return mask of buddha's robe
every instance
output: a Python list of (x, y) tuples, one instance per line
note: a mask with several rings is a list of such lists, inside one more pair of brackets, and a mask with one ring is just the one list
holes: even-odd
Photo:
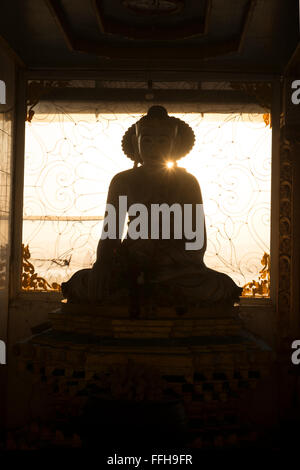
[[(100, 302), (109, 296), (117, 295), (116, 291), (112, 292), (110, 286), (111, 274), (114, 270), (116, 253), (126, 253), (127, 257), (134, 260), (143, 272), (143, 264), (146, 272), (148, 266), (152, 267), (152, 276), (149, 282), (155, 286), (159, 286), (161, 291), (167, 290), (175, 292), (187, 302), (195, 304), (204, 304), (218, 302), (232, 302), (237, 301), (242, 291), (228, 275), (211, 269), (206, 266), (203, 260), (206, 249), (206, 231), (204, 222), (204, 231), (203, 246), (196, 250), (186, 250), (186, 242), (192, 241), (184, 238), (184, 227), (182, 227), (183, 239), (175, 239), (171, 228), (171, 239), (132, 239), (128, 237), (121, 242), (120, 238), (116, 239), (100, 239), (97, 251), (97, 260), (91, 269), (84, 269), (74, 274), (68, 282), (62, 285), (63, 294), (71, 301), (78, 302)], [(148, 221), (149, 237), (151, 236), (151, 204), (161, 204), (165, 203), (170, 206), (175, 203), (182, 205), (191, 204), (193, 209), (194, 229), (196, 204), (202, 204), (202, 196), (198, 181), (184, 169), (175, 167), (174, 169), (152, 168), (142, 166), (116, 174), (112, 180), (108, 194), (107, 203), (112, 204), (116, 208), (117, 220), (117, 235), (120, 228), (118, 222), (119, 196), (127, 196), (127, 203), (128, 207), (136, 203), (143, 203), (148, 209), (149, 217)], [(133, 215), (129, 222), (133, 220)]]

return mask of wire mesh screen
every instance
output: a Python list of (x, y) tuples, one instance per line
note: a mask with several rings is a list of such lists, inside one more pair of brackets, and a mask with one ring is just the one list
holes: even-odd
[[(45, 102), (36, 107), (33, 121), (26, 123), (23, 229), (23, 243), (29, 247), (30, 261), (36, 273), (50, 284), (63, 282), (79, 269), (91, 267), (95, 260), (96, 248), (101, 234), (108, 186), (114, 174), (132, 167), (132, 162), (124, 156), (121, 147), (121, 139), (126, 129), (142, 115), (129, 112), (125, 105), (108, 105), (100, 110), (91, 103), (77, 105)], [(205, 259), (207, 266), (230, 275), (240, 287), (259, 277), (262, 257), (270, 252), (271, 141), (271, 130), (261, 114), (232, 113), (228, 114), (181, 113), (169, 113), (188, 122), (195, 132), (196, 141), (191, 153), (177, 163), (197, 177), (202, 191), (206, 221), (208, 243)], [(36, 289), (45, 289), (41, 283)]]

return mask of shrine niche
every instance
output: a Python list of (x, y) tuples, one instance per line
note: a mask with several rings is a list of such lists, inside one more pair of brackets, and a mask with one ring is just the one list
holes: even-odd
[[(95, 250), (103, 225), (105, 206), (105, 195), (111, 178), (121, 169), (130, 169), (130, 161), (125, 159), (120, 146), (122, 134), (141, 114), (133, 114), (130, 104), (102, 106), (103, 110), (95, 108), (95, 115), (89, 104), (63, 103), (48, 101), (60, 88), (55, 82), (52, 88), (47, 85), (33, 88), (39, 96), (30, 99), (30, 110), (35, 112), (32, 121), (27, 123), (23, 236), (23, 244), (28, 245), (31, 256), (30, 261), (39, 277), (44, 278), (49, 285), (65, 282), (80, 268), (90, 268), (95, 261)], [(189, 123), (196, 135), (195, 148), (177, 164), (195, 174), (202, 188), (208, 236), (208, 245), (205, 255), (208, 267), (228, 274), (239, 286), (244, 288), (243, 297), (270, 297), (270, 266), (261, 261), (270, 255), (270, 198), (269, 193), (271, 184), (270, 163), (270, 142), (271, 130), (263, 114), (243, 114), (233, 113), (225, 116), (199, 113), (189, 114), (181, 112), (174, 115)], [(83, 80), (76, 90), (62, 83), (62, 92), (71, 91), (78, 93), (94, 92), (93, 88), (88, 89)], [(28, 283), (26, 289), (35, 292), (43, 292), (45, 284)], [(194, 83), (179, 83), (172, 86), (181, 86), (190, 92), (194, 92)], [(126, 83), (114, 83), (115, 89), (121, 93)], [(154, 84), (153, 91), (171, 85), (167, 83)], [(40, 188), (41, 181), (44, 186), (51, 185), (51, 190), (45, 194)], [(244, 136), (252, 134), (251, 144), (246, 145)], [(66, 148), (61, 157), (57, 153), (57, 148)], [(184, 105), (177, 105), (178, 111), (184, 111)], [(113, 145), (112, 153), (108, 153), (109, 145)], [(48, 240), (44, 249), (44, 236)], [(130, 112), (123, 116), (130, 105)], [(102, 83), (103, 89), (110, 84)], [(219, 90), (221, 85), (212, 84)], [(261, 150), (257, 151), (259, 139)]]
[[(184, 243), (187, 239), (176, 239), (171, 228), (169, 239), (134, 238), (126, 243), (115, 237), (100, 237), (94, 267), (75, 272), (70, 280), (62, 283), (62, 293), (65, 298), (59, 310), (49, 313), (50, 325), (30, 340), (15, 346), (14, 351), (19, 358), (20, 368), (29, 370), (52, 394), (52, 405), (57, 416), (71, 415), (74, 428), (84, 446), (93, 447), (98, 443), (98, 423), (101, 419), (106, 430), (105, 445), (135, 441), (141, 445), (155, 432), (155, 444), (199, 446), (199, 434), (204, 437), (206, 427), (217, 421), (217, 434), (212, 433), (208, 439), (208, 447), (214, 447), (219, 438), (225, 446), (233, 446), (244, 440), (250, 442), (256, 431), (247, 421), (247, 392), (254, 396), (259, 392), (259, 382), (268, 377), (268, 369), (273, 359), (271, 349), (246, 331), (240, 318), (239, 298), (243, 290), (228, 275), (206, 267), (202, 260), (208, 243), (205, 231), (201, 247), (196, 250), (185, 251)], [(189, 152), (194, 144), (194, 134), (190, 126), (178, 118), (169, 116), (163, 106), (152, 106), (145, 115), (127, 129), (122, 140), (124, 153), (134, 161), (134, 167), (115, 175), (109, 187), (107, 202), (119, 210), (119, 195), (128, 196), (130, 206), (141, 202), (147, 207), (153, 203), (190, 204), (193, 209), (203, 202), (200, 188), (196, 179), (184, 169), (177, 166), (177, 160)], [(265, 252), (259, 280), (246, 286), (248, 295), (268, 293), (269, 257)], [(117, 211), (117, 233), (122, 234), (123, 228)], [(43, 278), (35, 277), (35, 282), (44, 283)], [(233, 423), (236, 432), (230, 432)], [(29, 273), (33, 265), (27, 264)], [(163, 415), (163, 424), (159, 424)]]

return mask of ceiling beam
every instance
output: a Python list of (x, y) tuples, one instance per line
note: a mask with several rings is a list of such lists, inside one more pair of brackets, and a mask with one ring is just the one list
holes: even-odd
[(68, 23), (64, 12), (59, 1), (60, 0), (44, 0), (46, 3), (55, 21), (59, 28), (68, 47), (72, 51), (74, 51), (74, 38)]
[(243, 48), (248, 31), (254, 12), (256, 6), (257, 0), (249, 0), (244, 13), (242, 22), (242, 26), (240, 34), (238, 48), (237, 53), (241, 53)]
[(146, 58), (147, 60), (164, 59), (175, 59), (183, 60), (188, 59), (201, 60), (201, 59), (213, 57), (234, 52), (236, 52), (236, 38), (225, 41), (220, 41), (216, 43), (212, 43), (203, 45), (199, 45), (153, 46), (138, 45), (128, 46), (121, 45), (119, 46), (106, 44), (102, 42), (96, 42), (83, 39), (75, 40), (74, 43), (75, 49), (79, 52), (85, 52), (91, 54), (95, 54), (103, 57), (125, 59), (137, 59)]
[(203, 33), (204, 35), (208, 34), (209, 30), (210, 19), (211, 17), (212, 4), (212, 0), (207, 0), (206, 4), (205, 15)]
[[(149, 77), (149, 69), (136, 64), (112, 63), (110, 62), (109, 66), (87, 69), (79, 68), (47, 68), (32, 68), (25, 71), (25, 80), (31, 80), (96, 80), (135, 81), (141, 81), (146, 82)], [(158, 68), (154, 66), (151, 70), (151, 77), (153, 81), (187, 81), (213, 81), (217, 82), (232, 81), (246, 82), (269, 81), (278, 81), (281, 74), (261, 69), (257, 71), (253, 70), (233, 71), (227, 71), (223, 68), (213, 72), (202, 69), (201, 64), (196, 64), (193, 68), (185, 67), (182, 69), (174, 67), (174, 64), (170, 69), (165, 63)]]
[(115, 101), (118, 102), (154, 102), (191, 103), (198, 103), (207, 104), (211, 103), (246, 104), (257, 104), (256, 98), (242, 90), (201, 90), (165, 89), (152, 89), (150, 93), (148, 89), (98, 88), (77, 88), (65, 87), (61, 88), (57, 87), (50, 88), (45, 87), (43, 94), (41, 96), (40, 101), (50, 101), (91, 102)]
[(5, 52), (6, 50), (7, 55), (20, 67), (22, 68), (26, 68), (26, 65), (22, 59), (15, 50), (14, 50), (3, 36), (0, 35), (0, 45)]
[(98, 24), (99, 27), (102, 34), (105, 34), (105, 29), (104, 20), (102, 14), (102, 12), (98, 5), (97, 0), (91, 0), (92, 6), (95, 13)]

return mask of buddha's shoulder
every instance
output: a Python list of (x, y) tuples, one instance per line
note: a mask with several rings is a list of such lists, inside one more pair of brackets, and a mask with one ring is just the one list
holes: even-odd
[(181, 167), (177, 167), (178, 175), (184, 180), (188, 182), (193, 182), (197, 181), (197, 179), (193, 174), (189, 173), (186, 169)]
[[(138, 167), (135, 167), (115, 174), (111, 181), (111, 184), (125, 184), (129, 182), (133, 182), (141, 178), (145, 173), (142, 166)], [(196, 177), (190, 173), (184, 168), (180, 167), (176, 167), (175, 173), (177, 177), (183, 181), (187, 182), (193, 182), (197, 181)]]
[(111, 181), (111, 184), (114, 184), (125, 183), (132, 178), (134, 178), (136, 174), (136, 168), (131, 168), (133, 169), (126, 170), (118, 173), (114, 175)]

